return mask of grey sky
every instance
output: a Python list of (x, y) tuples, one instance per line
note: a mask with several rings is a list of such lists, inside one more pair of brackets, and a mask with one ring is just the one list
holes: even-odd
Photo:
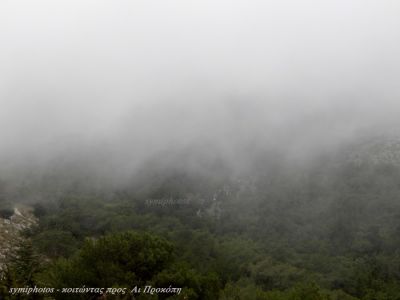
[(304, 149), (326, 141), (347, 138), (359, 129), (374, 127), (394, 121), (399, 111), (400, 77), (400, 3), (396, 1), (341, 0), (331, 1), (312, 0), (240, 1), (74, 1), (20, 1), (2, 0), (0, 6), (0, 156), (22, 155), (47, 157), (67, 152), (72, 148), (95, 149), (100, 144), (111, 148), (114, 155), (142, 155), (173, 147), (184, 147), (200, 141), (208, 141), (228, 156), (235, 157), (235, 150), (256, 140), (261, 145), (292, 142)]

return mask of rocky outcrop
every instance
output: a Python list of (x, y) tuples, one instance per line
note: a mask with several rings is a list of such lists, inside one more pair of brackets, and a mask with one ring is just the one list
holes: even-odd
[(19, 205), (19, 206), (14, 207), (14, 214), (9, 218), (0, 218), (0, 272), (7, 260), (8, 255), (13, 252), (16, 248), (19, 242), (24, 238), (21, 233), (25, 230), (37, 224), (37, 220), (34, 216), (31, 208), (24, 206)]

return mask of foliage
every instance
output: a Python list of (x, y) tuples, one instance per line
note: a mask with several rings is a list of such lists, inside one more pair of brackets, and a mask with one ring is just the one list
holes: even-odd
[[(19, 264), (14, 260), (2, 281), (1, 289), (12, 284), (36, 284), (56, 286), (120, 286), (129, 285), (178, 286), (183, 288), (181, 295), (165, 295), (158, 298), (185, 299), (196, 299), (339, 300), (399, 299), (400, 291), (400, 205), (398, 198), (400, 191), (400, 167), (366, 163), (333, 163), (329, 161), (317, 163), (308, 169), (271, 166), (272, 170), (239, 180), (226, 176), (217, 180), (211, 177), (174, 171), (169, 174), (145, 173), (126, 188), (105, 193), (74, 192), (69, 189), (48, 205), (45, 201), (34, 206), (40, 223), (30, 234), (32, 245), (26, 248), (27, 253), (19, 253), (19, 257), (26, 257)], [(148, 199), (190, 199), (183, 204), (149, 205)], [(35, 268), (35, 253), (40, 254), (44, 262), (40, 270)]]

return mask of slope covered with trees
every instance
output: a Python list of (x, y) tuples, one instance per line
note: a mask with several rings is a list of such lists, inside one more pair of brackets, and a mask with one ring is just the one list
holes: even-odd
[[(11, 260), (3, 275), (0, 288), (3, 299), (14, 298), (8, 292), (10, 287), (40, 286), (55, 287), (110, 287), (131, 289), (136, 286), (171, 287), (183, 288), (181, 293), (107, 295), (107, 299), (176, 299), (258, 299), (275, 300), (320, 299), (345, 300), (400, 299), (400, 166), (387, 159), (363, 159), (378, 149), (357, 146), (334, 156), (317, 158), (306, 167), (289, 165), (274, 161), (259, 162), (257, 169), (250, 173), (234, 175), (222, 168), (220, 173), (213, 176), (180, 168), (146, 168), (127, 185), (111, 190), (65, 189), (50, 200), (48, 195), (32, 204), (39, 221), (38, 225), (25, 232), (30, 244), (21, 247), (16, 260)], [(94, 299), (100, 296), (91, 294), (69, 295), (55, 293), (51, 295), (34, 295), (38, 300), (48, 296), (58, 299)], [(18, 295), (20, 299), (29, 299), (33, 296)]]

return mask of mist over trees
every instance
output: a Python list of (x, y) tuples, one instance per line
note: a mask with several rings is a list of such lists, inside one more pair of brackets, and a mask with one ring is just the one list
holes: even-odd
[[(310, 0), (252, 1), (98, 1), (12, 1), (4, 0), (0, 5), (0, 299), (111, 299), (370, 300), (396, 300), (400, 294), (399, 251), (400, 139), (398, 131), (400, 58), (400, 4), (395, 1), (360, 0), (325, 2)], [(127, 289), (129, 293), (61, 293), (56, 289), (83, 288)], [(26, 294), (15, 289), (53, 287), (55, 292)], [(170, 291), (150, 294), (133, 288), (146, 286)]]

